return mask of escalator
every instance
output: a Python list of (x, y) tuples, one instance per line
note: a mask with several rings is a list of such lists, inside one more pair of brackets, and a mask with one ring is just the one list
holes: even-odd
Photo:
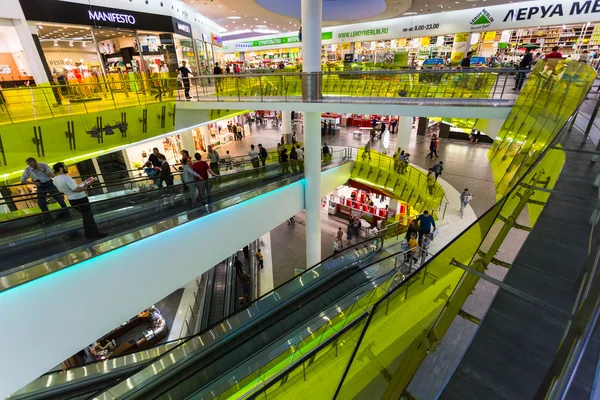
[(98, 399), (129, 398), (176, 399), (193, 398), (197, 399), (228, 398), (239, 392), (252, 391), (258, 382), (265, 382), (265, 376), (272, 376), (272, 371), (282, 365), (291, 365), (300, 356), (295, 352), (301, 348), (305, 350), (315, 346), (317, 340), (326, 334), (331, 335), (343, 326), (344, 318), (361, 314), (376, 297), (376, 290), (386, 293), (379, 286), (384, 283), (390, 288), (396, 275), (395, 260), (401, 253), (384, 256), (380, 253), (374, 256), (371, 263), (365, 263), (361, 253), (371, 256), (381, 248), (382, 239), (374, 239), (372, 243), (354, 246), (342, 257), (355, 257), (363, 262), (350, 262), (343, 267), (330, 269), (325, 265), (311, 269), (289, 281), (262, 299), (270, 304), (255, 304), (217, 325), (211, 330), (194, 338), (161, 357), (136, 374), (94, 397)]
[[(107, 388), (123, 382), (133, 374), (144, 372), (146, 367), (154, 370), (151, 363), (155, 362), (162, 363), (177, 359), (177, 350), (185, 352), (196, 349), (199, 342), (211, 346), (211, 351), (202, 353), (201, 367), (211, 363), (210, 376), (215, 380), (228, 364), (223, 363), (232, 359), (227, 353), (234, 350), (235, 346), (248, 341), (244, 354), (250, 351), (257, 351), (279, 336), (288, 327), (319, 313), (325, 304), (330, 303), (358, 285), (371, 281), (372, 276), (367, 273), (361, 273), (361, 267), (382, 255), (383, 239), (374, 238), (348, 248), (338, 254), (328, 258), (277, 288), (226, 317), (216, 320), (218, 306), (211, 310), (211, 326), (195, 336), (159, 345), (151, 349), (67, 370), (50, 372), (39, 378), (9, 397), (11, 399), (58, 399), (91, 398), (97, 396)], [(237, 288), (225, 291), (233, 298)], [(224, 266), (226, 271), (228, 264), (224, 262), (215, 267)], [(192, 369), (190, 373), (199, 371)], [(224, 331), (226, 325), (229, 331)], [(241, 351), (235, 354), (241, 356)]]
[[(210, 213), (302, 179), (302, 173), (291, 176), (282, 174), (282, 167), (278, 164), (270, 164), (263, 168), (246, 170), (218, 177), (212, 180), (212, 204), (206, 207), (192, 207), (185, 189), (182, 184), (164, 188), (140, 191), (92, 203), (91, 207), (100, 230), (110, 235), (105, 241), (117, 246), (125, 245), (133, 241)], [(13, 271), (36, 265), (36, 261), (60, 258), (64, 260), (83, 259), (96, 255), (97, 245), (76, 234), (82, 229), (82, 224), (79, 214), (75, 210), (71, 210), (71, 218), (67, 220), (55, 218), (61, 211), (56, 210), (46, 213), (36, 214), (0, 223), (0, 275), (7, 275)], [(324, 167), (325, 169), (338, 165), (334, 163)], [(346, 161), (340, 156), (340, 162)], [(109, 240), (118, 236), (117, 240)], [(4, 286), (0, 290), (8, 288)]]

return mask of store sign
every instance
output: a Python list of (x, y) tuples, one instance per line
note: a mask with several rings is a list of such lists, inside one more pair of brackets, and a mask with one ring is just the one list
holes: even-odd
[(389, 28), (377, 28), (379, 29), (357, 30), (358, 31), (342, 32), (338, 33), (338, 38), (352, 38), (362, 36), (366, 36), (381, 35), (386, 34), (389, 32)]
[(173, 32), (180, 35), (188, 37), (192, 37), (192, 29), (191, 25), (185, 22), (175, 18), (172, 18), (173, 26)]
[[(380, 40), (407, 39), (445, 35), (452, 35), (458, 32), (464, 32), (471, 33), (475, 32), (498, 31), (533, 28), (537, 26), (546, 26), (581, 23), (600, 21), (600, 0), (548, 0), (517, 3), (508, 3), (501, 5), (452, 11), (441, 13), (398, 18), (386, 21), (384, 26), (378, 26), (371, 22), (367, 22), (326, 28), (328, 32), (323, 33), (323, 44), (338, 44), (343, 42)], [(264, 46), (285, 44), (285, 41), (278, 41), (282, 37), (273, 37), (261, 40), (259, 45)], [(398, 42), (399, 47), (403, 46)]]
[(110, 12), (94, 11), (88, 10), (89, 19), (93, 21), (104, 22), (110, 22), (114, 23), (134, 25), (136, 21), (134, 16), (127, 14), (112, 13)]
[(217, 46), (221, 47), (223, 44), (222, 39), (219, 35), (212, 33), (211, 34), (212, 44), (216, 46)]

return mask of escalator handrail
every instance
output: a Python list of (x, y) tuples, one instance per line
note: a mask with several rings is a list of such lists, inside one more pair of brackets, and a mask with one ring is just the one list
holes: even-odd
[[(127, 379), (146, 368), (154, 362), (164, 357), (168, 357), (170, 353), (191, 340), (198, 337), (214, 328), (223, 322), (226, 318), (232, 318), (237, 314), (243, 312), (255, 302), (267, 295), (267, 293), (236, 312), (229, 316), (194, 335), (179, 339), (183, 341), (176, 346), (175, 346), (159, 356), (139, 366), (127, 376), (122, 379)], [(360, 246), (377, 239), (378, 243), (382, 245), (368, 255), (370, 256), (381, 250), (383, 243), (383, 239), (379, 236), (373, 237), (349, 247), (344, 250), (346, 250)], [(374, 264), (388, 259), (396, 254), (387, 256), (380, 260), (367, 264), (365, 268)], [(308, 271), (319, 265), (327, 260), (331, 259), (334, 256), (330, 256), (303, 272), (303, 273)], [(295, 278), (292, 278), (268, 293), (269, 294), (286, 284)], [(100, 389), (95, 395), (95, 396), (107, 390), (105, 389)], [(230, 337), (224, 338), (226, 340), (230, 338)]]
[[(111, 201), (115, 201), (125, 199), (132, 196), (137, 196), (143, 193), (146, 194), (154, 193), (160, 191), (164, 191), (173, 190), (173, 188), (181, 188), (186, 184), (182, 183), (178, 183), (171, 186), (152, 189), (142, 192), (138, 192), (130, 193), (115, 197), (111, 197), (93, 202), (93, 205), (105, 203)], [(50, 210), (46, 212), (41, 212), (33, 214), (30, 214), (7, 220), (0, 221), (0, 225), (8, 223), (12, 223), (26, 219), (40, 216), (41, 215), (48, 215), (62, 212), (62, 208), (55, 210)], [(209, 178), (209, 180), (218, 179), (224, 177), (230, 177), (237, 174), (243, 174), (253, 170), (249, 169), (235, 172), (230, 174), (224, 174), (214, 177)], [(264, 168), (278, 169), (280, 167), (272, 163)], [(75, 209), (75, 206), (69, 206), (65, 209)]]
[[(363, 266), (362, 265), (359, 271), (355, 271), (351, 274), (361, 273), (365, 269), (376, 264), (380, 263), (399, 256), (399, 255), (404, 254), (411, 250), (400, 250), (400, 251), (393, 253), (375, 261), (370, 262)], [(181, 343), (153, 360), (149, 360), (145, 366), (140, 366), (138, 370), (131, 373), (128, 377), (123, 378), (128, 379), (132, 376), (136, 374), (146, 368), (154, 362), (156, 362), (162, 358), (168, 356), (169, 353), (179, 348), (179, 347), (185, 343)], [(186, 342), (193, 339), (197, 336), (199, 336), (208, 331), (208, 329), (203, 332), (201, 332), (194, 336), (189, 338)], [(381, 236), (371, 238), (366, 241), (371, 241), (376, 238), (381, 240)], [(286, 304), (280, 304), (276, 309), (280, 311), (280, 307), (282, 307)], [(105, 390), (100, 390), (96, 395), (103, 392), (110, 391), (107, 389)], [(232, 336), (227, 336), (229, 337), (223, 338), (225, 341), (229, 340)], [(379, 249), (370, 253), (370, 255), (374, 254), (382, 248)], [(365, 243), (364, 241), (352, 247), (354, 247)], [(220, 324), (218, 323), (211, 327), (211, 329)], [(164, 372), (171, 371), (171, 369), (163, 371)], [(284, 285), (285, 284), (281, 284), (277, 289)], [(315, 266), (311, 267), (311, 269), (318, 265), (317, 263)], [(271, 313), (275, 310), (270, 310)], [(298, 295), (299, 294), (295, 294), (294, 297)], [(315, 286), (309, 286), (312, 288)], [(231, 316), (232, 318), (235, 314)], [(240, 310), (240, 312), (244, 310)], [(221, 342), (218, 344), (222, 344)], [(326, 258), (329, 259), (330, 257)]]

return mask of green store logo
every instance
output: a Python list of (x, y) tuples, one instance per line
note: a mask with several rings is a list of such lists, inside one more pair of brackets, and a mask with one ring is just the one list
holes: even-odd
[(471, 30), (482, 30), (490, 26), (494, 19), (491, 15), (486, 9), (482, 9), (470, 22)]

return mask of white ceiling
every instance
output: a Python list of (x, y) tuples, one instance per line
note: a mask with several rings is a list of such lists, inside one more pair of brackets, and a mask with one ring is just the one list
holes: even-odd
[[(208, 18), (227, 29), (228, 31), (266, 29), (284, 33), (297, 32), (300, 25), (300, 20), (272, 12), (256, 4), (254, 0), (181, 0), (185, 3), (193, 7)], [(349, 21), (324, 21), (322, 26), (333, 26), (346, 24), (354, 22), (361, 22), (376, 21), (410, 15), (423, 15), (465, 9), (503, 4), (508, 2), (504, 0), (385, 0), (387, 7), (385, 11), (377, 16)], [(225, 40), (253, 37), (276, 33), (272, 32), (264, 33), (251, 32), (239, 35), (224, 36)], [(508, 0), (509, 3), (518, 2), (526, 0)], [(239, 19), (231, 19), (227, 17), (239, 17)], [(366, 7), (368, 1), (364, 1)]]

